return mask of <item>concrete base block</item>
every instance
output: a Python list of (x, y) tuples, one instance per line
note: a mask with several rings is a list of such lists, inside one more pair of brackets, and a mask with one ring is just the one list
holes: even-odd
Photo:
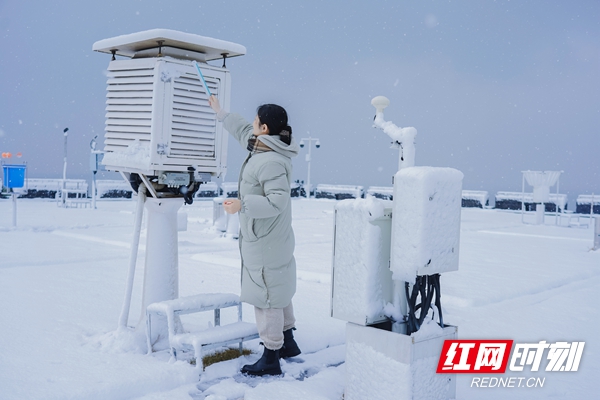
[(435, 374), (444, 340), (457, 339), (457, 326), (447, 326), (437, 335), (416, 333), (412, 336), (376, 328), (348, 323), (346, 329), (346, 376), (344, 400), (364, 400), (371, 399), (384, 400), (453, 399), (456, 395), (456, 374)]

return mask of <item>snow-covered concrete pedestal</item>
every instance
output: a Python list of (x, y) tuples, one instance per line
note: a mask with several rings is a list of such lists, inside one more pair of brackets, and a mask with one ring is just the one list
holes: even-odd
[[(363, 400), (368, 399), (389, 400), (446, 399), (456, 398), (456, 376), (452, 374), (436, 374), (437, 365), (444, 340), (457, 339), (457, 327), (447, 326), (443, 329), (436, 324), (429, 324), (410, 336), (372, 327), (346, 323), (346, 376), (344, 400)], [(431, 325), (433, 329), (423, 329)]]

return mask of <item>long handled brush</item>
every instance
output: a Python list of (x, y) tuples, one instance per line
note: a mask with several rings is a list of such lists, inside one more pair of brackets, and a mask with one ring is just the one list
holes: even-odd
[(200, 78), (201, 81), (209, 98), (212, 94), (206, 82), (199, 66), (197, 62), (196, 61), (192, 61), (192, 63), (196, 68)]

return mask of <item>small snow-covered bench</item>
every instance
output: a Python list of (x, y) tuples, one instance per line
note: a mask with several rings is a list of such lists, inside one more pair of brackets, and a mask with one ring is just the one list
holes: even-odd
[(68, 188), (63, 190), (64, 202), (65, 207), (73, 207), (77, 208), (81, 206), (82, 207), (86, 207), (91, 206), (91, 199), (87, 197), (87, 188), (83, 189), (72, 189)]
[[(189, 348), (193, 348), (196, 359), (196, 367), (201, 373), (203, 369), (202, 351), (229, 345), (235, 343), (239, 343), (240, 354), (243, 349), (243, 342), (258, 338), (258, 333), (255, 323), (242, 322), (242, 305), (238, 295), (226, 293), (208, 293), (150, 304), (147, 308), (147, 333), (148, 353), (152, 352), (151, 336), (152, 324), (152, 315), (161, 315), (167, 317), (169, 344), (173, 358), (177, 359), (177, 350), (183, 350)], [(199, 332), (189, 333), (177, 333), (175, 316), (214, 310), (214, 327)], [(228, 307), (238, 307), (238, 322), (220, 326), (220, 309)]]

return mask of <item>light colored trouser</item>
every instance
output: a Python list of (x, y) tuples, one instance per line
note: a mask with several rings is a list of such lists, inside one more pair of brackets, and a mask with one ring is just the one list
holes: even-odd
[(295, 324), (295, 320), (292, 302), (288, 306), (282, 309), (280, 308), (259, 308), (255, 306), (255, 313), (256, 323), (259, 335), (264, 344), (267, 349), (274, 350), (280, 349), (282, 347), (284, 339), (283, 331), (293, 328)]

